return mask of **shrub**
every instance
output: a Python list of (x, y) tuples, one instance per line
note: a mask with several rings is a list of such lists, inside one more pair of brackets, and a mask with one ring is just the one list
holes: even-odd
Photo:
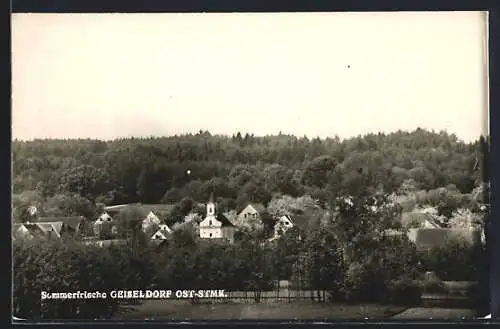
[(422, 255), (422, 262), (426, 270), (435, 272), (439, 277), (445, 281), (476, 281), (479, 277), (484, 258), (484, 252), (481, 245), (471, 245), (465, 242), (450, 239), (446, 243), (441, 246), (437, 247)]
[[(413, 296), (419, 295), (418, 288), (409, 282), (415, 279), (418, 269), (418, 259), (415, 247), (408, 241), (406, 237), (390, 237), (384, 237), (379, 240), (367, 241), (363, 248), (365, 256), (361, 258), (356, 258), (348, 264), (342, 289), (346, 300), (350, 302), (385, 302), (388, 300), (399, 300), (400, 289), (412, 291)], [(412, 304), (418, 298), (409, 296), (413, 299), (408, 301)]]

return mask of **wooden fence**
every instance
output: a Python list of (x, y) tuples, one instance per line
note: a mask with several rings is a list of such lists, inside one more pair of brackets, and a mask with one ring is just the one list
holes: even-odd
[[(304, 301), (311, 302), (328, 301), (328, 291), (318, 291), (307, 289), (298, 289), (294, 288), (294, 284), (289, 282), (284, 281), (279, 285), (280, 289), (269, 291), (226, 291), (228, 297), (222, 298), (206, 298), (197, 300), (196, 302), (203, 303), (240, 303), (244, 304), (267, 303), (290, 303)], [(469, 305), (476, 301), (465, 293), (467, 289), (477, 284), (474, 282), (443, 282), (448, 291), (438, 295), (425, 293), (422, 296), (422, 305), (444, 304), (455, 305)]]
[[(246, 304), (263, 303), (288, 303), (300, 301), (319, 301), (318, 294), (316, 291), (308, 290), (299, 290), (279, 289), (281, 290), (267, 291), (230, 291), (226, 292), (229, 297), (221, 298), (214, 298), (200, 299), (199, 302), (222, 303), (242, 303)], [(321, 292), (321, 298), (323, 299), (327, 294), (327, 292)]]

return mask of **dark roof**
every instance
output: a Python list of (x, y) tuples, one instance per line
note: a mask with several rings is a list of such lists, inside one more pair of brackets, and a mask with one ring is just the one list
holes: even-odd
[(439, 218), (432, 214), (428, 213), (424, 213), (425, 217), (425, 219), (437, 228), (441, 228), (443, 225), (442, 221)]
[(426, 221), (428, 222), (436, 228), (442, 228), (442, 224), (441, 220), (432, 214), (427, 213), (423, 212), (407, 212), (402, 215), (402, 224), (405, 226), (409, 225), (410, 223), (415, 222), (419, 224), (419, 225), (423, 225)]
[(83, 221), (84, 221), (84, 217), (82, 216), (76, 216), (72, 217), (40, 217), (37, 222), (42, 223), (50, 223), (61, 222), (65, 225), (76, 231), (79, 231), (80, 226)]
[(435, 228), (437, 229), (429, 228), (429, 229), (426, 228), (422, 229), (416, 229), (415, 234), (415, 243), (418, 249), (428, 249), (441, 246), (447, 241), (451, 239), (456, 238), (462, 241), (469, 243), (480, 243), (481, 239), (481, 234), (480, 230), (470, 229), (451, 229)]
[(42, 223), (36, 223), (46, 232), (55, 231), (59, 236), (61, 233), (64, 222), (44, 222)]
[[(45, 237), (49, 236), (51, 227), (51, 225), (47, 225), (48, 223), (41, 224), (39, 223), (25, 223), (23, 226), (26, 228), (33, 237)], [(57, 236), (59, 236), (59, 234), (57, 231)]]
[(225, 215), (221, 214), (217, 214), (216, 217), (216, 219), (222, 223), (222, 227), (234, 227), (234, 226)]
[(167, 236), (171, 233), (171, 229), (170, 231), (165, 229), (160, 229), (154, 234), (157, 234), (159, 232), (165, 236)]
[(36, 223), (26, 223), (23, 225), (31, 234), (38, 235), (45, 235), (45, 233), (40, 226)]
[[(156, 232), (151, 236), (151, 239), (156, 240), (160, 239), (161, 241), (164, 238), (165, 240), (169, 234), (167, 231), (162, 231), (160, 230)], [(161, 237), (163, 236), (163, 238)]]
[(299, 230), (304, 231), (307, 229), (309, 221), (310, 221), (310, 217), (306, 215), (294, 215), (290, 216), (287, 216), (291, 221)]

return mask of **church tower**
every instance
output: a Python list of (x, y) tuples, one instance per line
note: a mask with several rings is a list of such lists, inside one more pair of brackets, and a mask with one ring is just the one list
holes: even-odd
[(209, 217), (215, 217), (215, 204), (213, 192), (210, 195), (210, 197), (206, 207), (207, 207), (207, 212), (206, 216)]

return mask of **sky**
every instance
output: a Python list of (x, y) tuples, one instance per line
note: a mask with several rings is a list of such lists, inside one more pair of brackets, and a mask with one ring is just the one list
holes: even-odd
[(362, 134), (421, 128), (438, 131), (445, 130), (466, 141), (474, 140), (488, 129), (487, 80), (487, 15), (479, 12), (381, 12), (375, 13), (161, 14), (12, 14), (12, 139), (52, 138), (88, 138), (109, 139), (134, 136), (165, 136), (207, 130), (214, 134), (252, 133), (258, 135), (285, 133), (313, 137), (337, 136), (345, 138)]

